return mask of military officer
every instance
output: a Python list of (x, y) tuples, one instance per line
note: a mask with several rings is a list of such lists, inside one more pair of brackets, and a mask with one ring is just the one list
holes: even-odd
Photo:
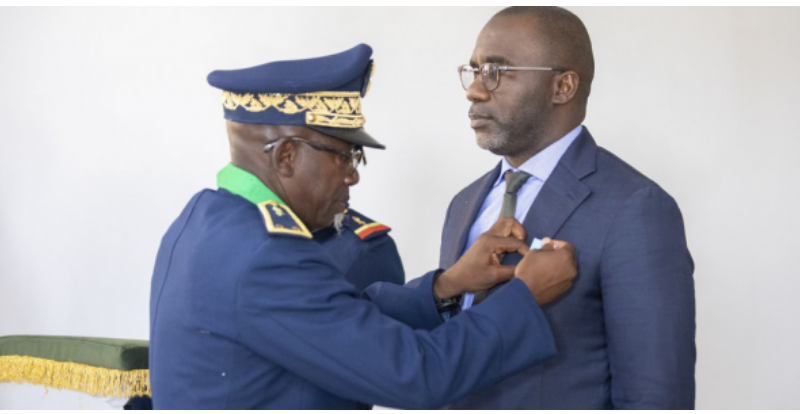
[[(374, 283), (383, 282), (402, 285), (405, 279), (402, 263), (395, 243), (389, 234), (392, 228), (373, 220), (349, 207), (345, 212), (336, 216), (332, 225), (313, 232), (314, 240), (321, 244), (326, 252), (331, 256), (336, 267), (355, 288), (357, 292), (361, 292)], [(152, 410), (151, 397), (133, 397), (123, 408), (129, 410)], [(370, 409), (371, 405), (357, 402), (356, 409)]]
[[(241, 70), (211, 72), (208, 83), (223, 90), (223, 104), (231, 150), (231, 162), (217, 174), (218, 189), (196, 193), (162, 238), (151, 285), (150, 371), (154, 408), (355, 408), (355, 401), (404, 408), (433, 408), (515, 374), (556, 354), (552, 336), (540, 306), (568, 290), (575, 275), (574, 249), (569, 243), (553, 241), (542, 252), (528, 252), (521, 225), (511, 219), (501, 220), (487, 232), (448, 270), (434, 270), (405, 287), (379, 283), (368, 287), (363, 300), (344, 278), (332, 257), (313, 239), (311, 231), (330, 226), (335, 215), (345, 210), (349, 197), (349, 186), (356, 184), (364, 147), (384, 147), (364, 131), (360, 99), (367, 90), (372, 65), (370, 47), (362, 44), (342, 53), (315, 59), (276, 62)], [(435, 301), (490, 287), (503, 281), (509, 281), (479, 305), (442, 324)], [(497, 255), (515, 251), (525, 256), (516, 267), (500, 266)]]

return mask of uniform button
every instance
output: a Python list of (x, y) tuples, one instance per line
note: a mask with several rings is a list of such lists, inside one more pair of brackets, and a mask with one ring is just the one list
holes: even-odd
[(221, 376), (224, 377), (226, 376), (226, 373), (224, 372), (222, 372)]

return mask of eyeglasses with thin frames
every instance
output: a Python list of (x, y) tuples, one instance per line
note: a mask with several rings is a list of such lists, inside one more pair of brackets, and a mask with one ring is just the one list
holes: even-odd
[(480, 74), (483, 87), (488, 91), (493, 91), (499, 86), (500, 80), (500, 73), (507, 71), (546, 71), (565, 72), (565, 69), (554, 67), (527, 67), (499, 66), (493, 63), (485, 63), (478, 68), (475, 68), (468, 64), (462, 65), (458, 67), (459, 76), (464, 89), (467, 90), (474, 81), (476, 77)]
[[(306, 139), (298, 137), (285, 137), (291, 140), (303, 143), (316, 150), (332, 153), (338, 155), (345, 164), (349, 166), (348, 173), (351, 174), (356, 171), (359, 165), (363, 162), (364, 166), (367, 164), (365, 155), (363, 149), (360, 147), (354, 147), (349, 151), (344, 151), (319, 143)], [(273, 149), (281, 138), (264, 146), (264, 152), (268, 152)]]

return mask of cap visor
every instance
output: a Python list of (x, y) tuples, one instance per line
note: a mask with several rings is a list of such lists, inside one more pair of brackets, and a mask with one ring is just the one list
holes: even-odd
[(316, 131), (344, 141), (353, 144), (371, 148), (381, 149), (385, 149), (384, 145), (380, 143), (372, 137), (362, 128), (355, 129), (337, 128), (324, 127), (309, 125), (304, 126)]

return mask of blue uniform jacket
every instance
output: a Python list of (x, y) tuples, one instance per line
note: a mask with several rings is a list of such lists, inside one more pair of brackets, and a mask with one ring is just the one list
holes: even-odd
[(154, 409), (181, 409), (354, 408), (357, 401), (400, 408), (425, 408), (440, 406), (539, 363), (555, 354), (552, 336), (543, 313), (523, 282), (514, 279), (476, 309), (464, 312), (447, 324), (440, 324), (432, 297), (433, 271), (405, 287), (380, 282), (366, 290), (368, 300), (356, 298), (356, 290), (343, 277), (322, 247), (311, 239), (279, 232), (268, 232), (259, 206), (223, 189), (201, 191), (189, 203), (164, 236), (156, 260), (151, 289), (150, 369)]
[[(559, 352), (558, 356), (488, 389), (474, 393), (452, 405), (453, 408), (556, 409), (690, 409), (694, 407), (695, 389), (695, 309), (692, 259), (687, 247), (682, 217), (676, 202), (659, 186), (609, 152), (597, 146), (586, 128), (571, 145), (545, 183), (523, 222), (528, 239), (550, 237), (572, 242), (578, 250), (579, 273), (570, 291), (544, 308), (553, 330)], [(445, 268), (454, 264), (463, 251), (470, 227), (499, 172), (499, 166), (457, 194), (449, 208), (443, 232), (440, 265)], [(509, 253), (507, 264), (519, 261), (519, 255)]]

